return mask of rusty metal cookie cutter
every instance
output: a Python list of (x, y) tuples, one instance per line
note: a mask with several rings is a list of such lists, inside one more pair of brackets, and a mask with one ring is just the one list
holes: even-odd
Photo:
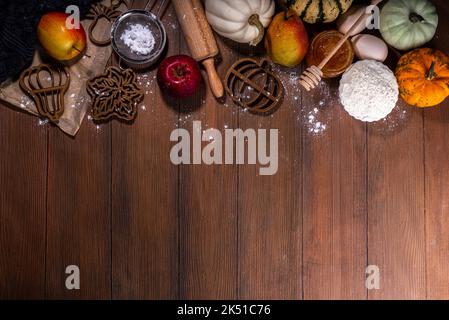
[(129, 4), (127, 0), (111, 0), (110, 6), (107, 6), (101, 3), (97, 3), (93, 4), (89, 12), (86, 16), (86, 18), (93, 21), (89, 27), (88, 32), (89, 38), (92, 43), (98, 46), (106, 46), (110, 44), (111, 40), (110, 36), (104, 40), (100, 40), (96, 39), (93, 33), (100, 19), (104, 18), (112, 24), (116, 18), (120, 16), (123, 13), (117, 9), (123, 4), (129, 9)]
[(225, 80), (225, 88), (234, 103), (248, 110), (253, 113), (260, 114), (269, 114), (277, 110), (283, 100), (284, 94), (284, 88), (279, 78), (272, 72), (268, 61), (265, 58), (259, 61), (251, 58), (244, 58), (236, 62), (228, 71)]
[(35, 104), (39, 115), (49, 119), (52, 122), (57, 122), (64, 113), (64, 96), (68, 89), (70, 84), (70, 74), (66, 68), (58, 66), (54, 67), (46, 64), (42, 64), (28, 69), (21, 73), (19, 84), (22, 90), (28, 94), (31, 97)]

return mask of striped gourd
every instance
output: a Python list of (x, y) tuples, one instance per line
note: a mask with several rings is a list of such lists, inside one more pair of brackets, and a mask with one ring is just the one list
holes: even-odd
[(296, 12), (302, 19), (304, 21), (308, 23), (315, 23), (322, 22), (327, 23), (335, 21), (340, 15), (344, 13), (349, 9), (352, 4), (353, 0), (282, 0), (282, 2)]

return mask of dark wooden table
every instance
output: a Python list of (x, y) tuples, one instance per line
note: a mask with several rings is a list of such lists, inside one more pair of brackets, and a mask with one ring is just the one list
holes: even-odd
[[(271, 118), (249, 115), (228, 102), (228, 106), (217, 103), (205, 86), (194, 99), (178, 103), (164, 101), (150, 72), (146, 109), (141, 111), (133, 126), (115, 122), (97, 127), (87, 118), (76, 138), (70, 138), (54, 127), (40, 125), (37, 119), (3, 105), (0, 109), (0, 298), (191, 299), (305, 299), (342, 298), (359, 299), (396, 298), (449, 299), (449, 101), (440, 107), (423, 111), (406, 106), (407, 118), (394, 130), (379, 130), (378, 125), (358, 122), (347, 115), (337, 100), (338, 81), (331, 81), (312, 94), (301, 93), (294, 79), (301, 71), (279, 72), (288, 90), (283, 106)], [(256, 165), (208, 166), (204, 165), (176, 166), (170, 163), (170, 134), (178, 125), (191, 131), (193, 120), (200, 120), (206, 128), (279, 128), (279, 170), (275, 176), (260, 176)], [(319, 106), (322, 99), (330, 127), (324, 134), (313, 135), (308, 132), (303, 118), (309, 108)], [(188, 52), (171, 7), (164, 18), (169, 32), (169, 55)], [(432, 46), (449, 53), (449, 26), (444, 17), (449, 16), (449, 4), (439, 0), (440, 28)], [(222, 76), (235, 60), (247, 53), (246, 47), (233, 46), (219, 39), (223, 57), (218, 69)], [(72, 264), (79, 265), (81, 272), (81, 290), (68, 291), (65, 287), (65, 267)], [(381, 273), (381, 290), (366, 290), (364, 269), (369, 265), (378, 265)]]

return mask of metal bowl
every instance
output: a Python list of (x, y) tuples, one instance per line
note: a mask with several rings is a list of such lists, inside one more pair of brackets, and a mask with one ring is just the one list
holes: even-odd
[[(112, 48), (119, 57), (121, 61), (125, 63), (128, 67), (139, 70), (151, 67), (161, 56), (165, 48), (167, 41), (167, 36), (165, 28), (162, 22), (153, 14), (144, 10), (129, 10), (118, 17), (112, 25), (111, 34)], [(148, 27), (153, 34), (155, 41), (154, 49), (147, 55), (140, 55), (130, 50), (130, 49), (121, 38), (128, 26), (133, 24), (139, 24)]]

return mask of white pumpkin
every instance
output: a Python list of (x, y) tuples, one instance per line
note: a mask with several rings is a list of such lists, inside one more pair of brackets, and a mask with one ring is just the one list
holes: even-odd
[(275, 12), (275, 4), (274, 0), (206, 0), (205, 5), (206, 15), (209, 23), (216, 32), (222, 36), (240, 43), (248, 43), (254, 46), (261, 42), (264, 35), (265, 29), (270, 23)]

